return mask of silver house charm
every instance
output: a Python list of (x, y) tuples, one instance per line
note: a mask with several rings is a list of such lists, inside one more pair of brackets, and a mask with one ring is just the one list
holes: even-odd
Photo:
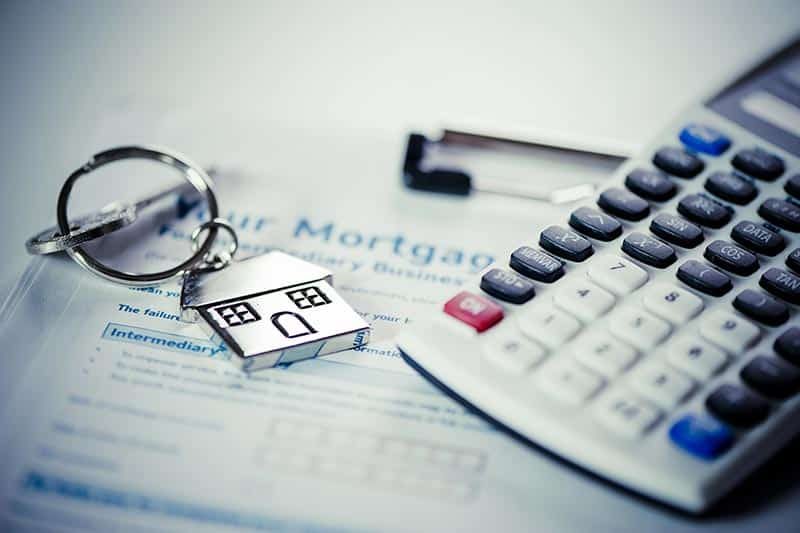
[(181, 317), (186, 321), (198, 321), (210, 334), (217, 333), (232, 352), (232, 360), (241, 370), (249, 371), (321, 356), (367, 344), (370, 334), (370, 325), (333, 289), (331, 271), (284, 253), (275, 251), (236, 262), (219, 271), (190, 270), (185, 274), (181, 298)]

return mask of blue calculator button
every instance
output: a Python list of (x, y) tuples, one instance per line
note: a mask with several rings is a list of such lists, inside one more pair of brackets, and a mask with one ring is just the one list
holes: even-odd
[(707, 415), (700, 415), (690, 414), (683, 417), (673, 424), (669, 431), (670, 439), (678, 446), (689, 453), (705, 460), (712, 460), (718, 457), (728, 450), (734, 441), (734, 434), (726, 425)]
[(681, 131), (679, 137), (681, 142), (687, 147), (695, 151), (716, 156), (721, 154), (727, 150), (731, 144), (730, 139), (720, 132), (710, 127), (698, 124), (690, 124)]

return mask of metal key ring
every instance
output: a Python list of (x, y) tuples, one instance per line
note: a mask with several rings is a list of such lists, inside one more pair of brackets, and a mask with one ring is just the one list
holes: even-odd
[[(124, 159), (146, 159), (156, 161), (180, 170), (185, 178), (197, 191), (205, 196), (211, 220), (217, 219), (219, 215), (217, 201), (212, 189), (210, 179), (202, 167), (192, 162), (184, 156), (169, 150), (148, 146), (122, 146), (98, 153), (91, 157), (88, 162), (71, 174), (65, 182), (59, 194), (57, 208), (57, 221), (61, 235), (69, 235), (70, 229), (67, 214), (68, 200), (75, 182), (83, 176), (107, 164)], [(87, 270), (106, 280), (129, 286), (146, 286), (159, 284), (178, 277), (205, 258), (217, 236), (218, 224), (208, 227), (208, 235), (188, 259), (173, 267), (159, 272), (137, 274), (114, 269), (102, 263), (93, 257), (80, 245), (66, 250), (70, 257)]]
[(233, 227), (225, 218), (216, 218), (205, 222), (196, 228), (191, 235), (192, 250), (196, 252), (200, 249), (200, 235), (205, 231), (211, 231), (212, 228), (221, 228), (227, 231), (232, 239), (227, 251), (219, 253), (213, 253), (209, 251), (203, 259), (203, 263), (197, 268), (209, 270), (220, 270), (230, 264), (239, 246), (238, 236)]

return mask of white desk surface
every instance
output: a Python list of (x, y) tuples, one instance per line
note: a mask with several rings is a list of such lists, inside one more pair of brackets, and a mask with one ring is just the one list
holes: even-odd
[[(800, 30), (800, 3), (790, 0), (763, 2), (584, 2), (514, 2), (500, 6), (403, 2), (394, 6), (371, 3), (288, 2), (167, 4), (156, 2), (4, 2), (0, 8), (0, 44), (4, 72), (0, 90), (0, 228), (0, 249), (6, 251), (0, 271), (0, 289), (4, 295), (28, 261), (22, 245), (28, 235), (54, 221), (55, 197), (63, 179), (92, 153), (107, 147), (97, 129), (115, 113), (161, 117), (185, 116), (209, 128), (207, 143), (230, 142), (243, 133), (216, 128), (220, 116), (237, 117), (262, 128), (264, 139), (238, 138), (243, 149), (230, 160), (261, 150), (260, 168), (267, 174), (307, 179), (302, 156), (322, 157), (333, 175), (350, 175), (360, 150), (397, 155), (397, 165), (367, 169), (375, 179), (396, 180), (404, 136), (410, 127), (429, 127), (449, 121), (481, 121), (550, 131), (571, 132), (636, 146), (697, 98)], [(756, 475), (709, 518), (692, 519), (626, 496), (623, 513), (606, 516), (603, 492), (591, 489), (582, 505), (597, 505), (599, 530), (642, 521), (642, 530), (678, 532), (726, 527), (736, 531), (789, 531), (800, 521), (800, 490), (795, 459), (800, 453), (798, 441)], [(543, 455), (552, 465), (552, 476), (579, 489), (598, 482)], [(204, 163), (203, 146), (176, 146)], [(142, 131), (130, 130), (130, 141), (144, 141)], [(393, 160), (386, 156), (365, 161)]]

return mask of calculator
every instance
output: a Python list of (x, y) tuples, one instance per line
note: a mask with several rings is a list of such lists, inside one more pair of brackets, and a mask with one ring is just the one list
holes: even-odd
[(800, 46), (799, 38), (677, 118), (640, 155), (624, 163), (593, 201), (576, 208), (509, 253), (507, 264), (490, 267), (435, 311), (402, 332), (397, 343), (406, 361), (432, 383), (509, 433), (629, 490), (692, 513), (702, 513), (800, 432)]

